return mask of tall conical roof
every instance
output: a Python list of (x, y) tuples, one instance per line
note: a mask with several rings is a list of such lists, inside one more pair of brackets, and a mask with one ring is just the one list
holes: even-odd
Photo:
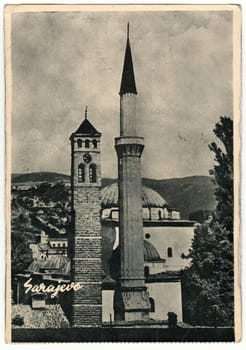
[(121, 82), (120, 91), (119, 93), (121, 96), (126, 93), (132, 93), (137, 94), (136, 86), (135, 81), (134, 70), (133, 66), (131, 50), (129, 36), (129, 24), (128, 22), (127, 33), (127, 40), (125, 54), (123, 69)]

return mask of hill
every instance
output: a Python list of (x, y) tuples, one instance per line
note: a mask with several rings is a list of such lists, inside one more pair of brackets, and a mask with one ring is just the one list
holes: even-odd
[(21, 183), (25, 184), (35, 182), (50, 182), (65, 181), (69, 181), (71, 176), (54, 172), (32, 172), (34, 173), (16, 174), (12, 174), (12, 183)]
[[(160, 180), (144, 178), (143, 180), (143, 184), (153, 189), (162, 195), (171, 207), (180, 209), (182, 218), (187, 219), (190, 213), (200, 210), (211, 210), (215, 208), (214, 186), (209, 176), (193, 176), (174, 179), (168, 179)], [(70, 176), (53, 172), (36, 172), (38, 173), (18, 174), (12, 174), (12, 183), (19, 183), (47, 182), (70, 181)], [(102, 188), (117, 181), (116, 179), (104, 178), (102, 181)]]

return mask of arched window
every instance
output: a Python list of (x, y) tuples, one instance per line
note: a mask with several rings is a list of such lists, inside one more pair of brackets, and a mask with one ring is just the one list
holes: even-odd
[(167, 251), (167, 255), (170, 259), (173, 255), (173, 251), (171, 247), (168, 247)]
[(94, 138), (92, 142), (95, 149), (96, 147), (97, 149), (97, 140), (95, 139)]
[(150, 312), (155, 312), (155, 302), (153, 298), (149, 298), (150, 304)]
[(80, 164), (78, 168), (78, 182), (84, 182), (85, 180), (85, 166), (84, 164)]
[(146, 266), (144, 268), (144, 275), (145, 277), (149, 276), (149, 268), (150, 267)]
[(89, 177), (90, 183), (95, 183), (97, 181), (96, 166), (95, 164), (91, 164), (89, 168)]
[(85, 148), (89, 148), (90, 146), (90, 142), (87, 138), (85, 141)]
[(77, 142), (78, 147), (81, 148), (82, 146), (82, 140), (80, 139), (78, 139)]

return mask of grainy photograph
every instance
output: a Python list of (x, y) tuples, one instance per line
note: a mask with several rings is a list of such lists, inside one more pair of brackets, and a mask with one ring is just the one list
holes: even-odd
[(144, 342), (235, 341), (240, 338), (240, 304), (238, 288), (239, 190), (240, 51), (241, 7), (230, 5), (179, 5), (173, 6), (127, 5), (31, 5), (9, 6), (5, 10), (6, 137), (7, 247), (6, 337), (9, 342)]

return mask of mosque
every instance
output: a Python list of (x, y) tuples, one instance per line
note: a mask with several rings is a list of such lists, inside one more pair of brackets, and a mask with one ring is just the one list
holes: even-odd
[(141, 156), (144, 149), (144, 139), (138, 134), (140, 118), (136, 116), (137, 93), (128, 28), (127, 38), (120, 90), (120, 136), (115, 138), (115, 148), (118, 160), (118, 182), (101, 189), (101, 174), (100, 145), (101, 133), (89, 122), (86, 109), (85, 118), (79, 127), (71, 136), (71, 170), (72, 216), (73, 228), (68, 240), (71, 265), (71, 281), (79, 282), (85, 287), (72, 295), (69, 318), (72, 326), (76, 327), (94, 325), (100, 325), (104, 322), (148, 322), (152, 320), (161, 321), (167, 319), (167, 312), (173, 312), (177, 315), (178, 321), (182, 321), (182, 296), (180, 270), (189, 264), (188, 259), (182, 259), (182, 255), (188, 253), (194, 233), (194, 222), (180, 219), (180, 212), (169, 207), (165, 199), (152, 189), (142, 185), (141, 170)]

